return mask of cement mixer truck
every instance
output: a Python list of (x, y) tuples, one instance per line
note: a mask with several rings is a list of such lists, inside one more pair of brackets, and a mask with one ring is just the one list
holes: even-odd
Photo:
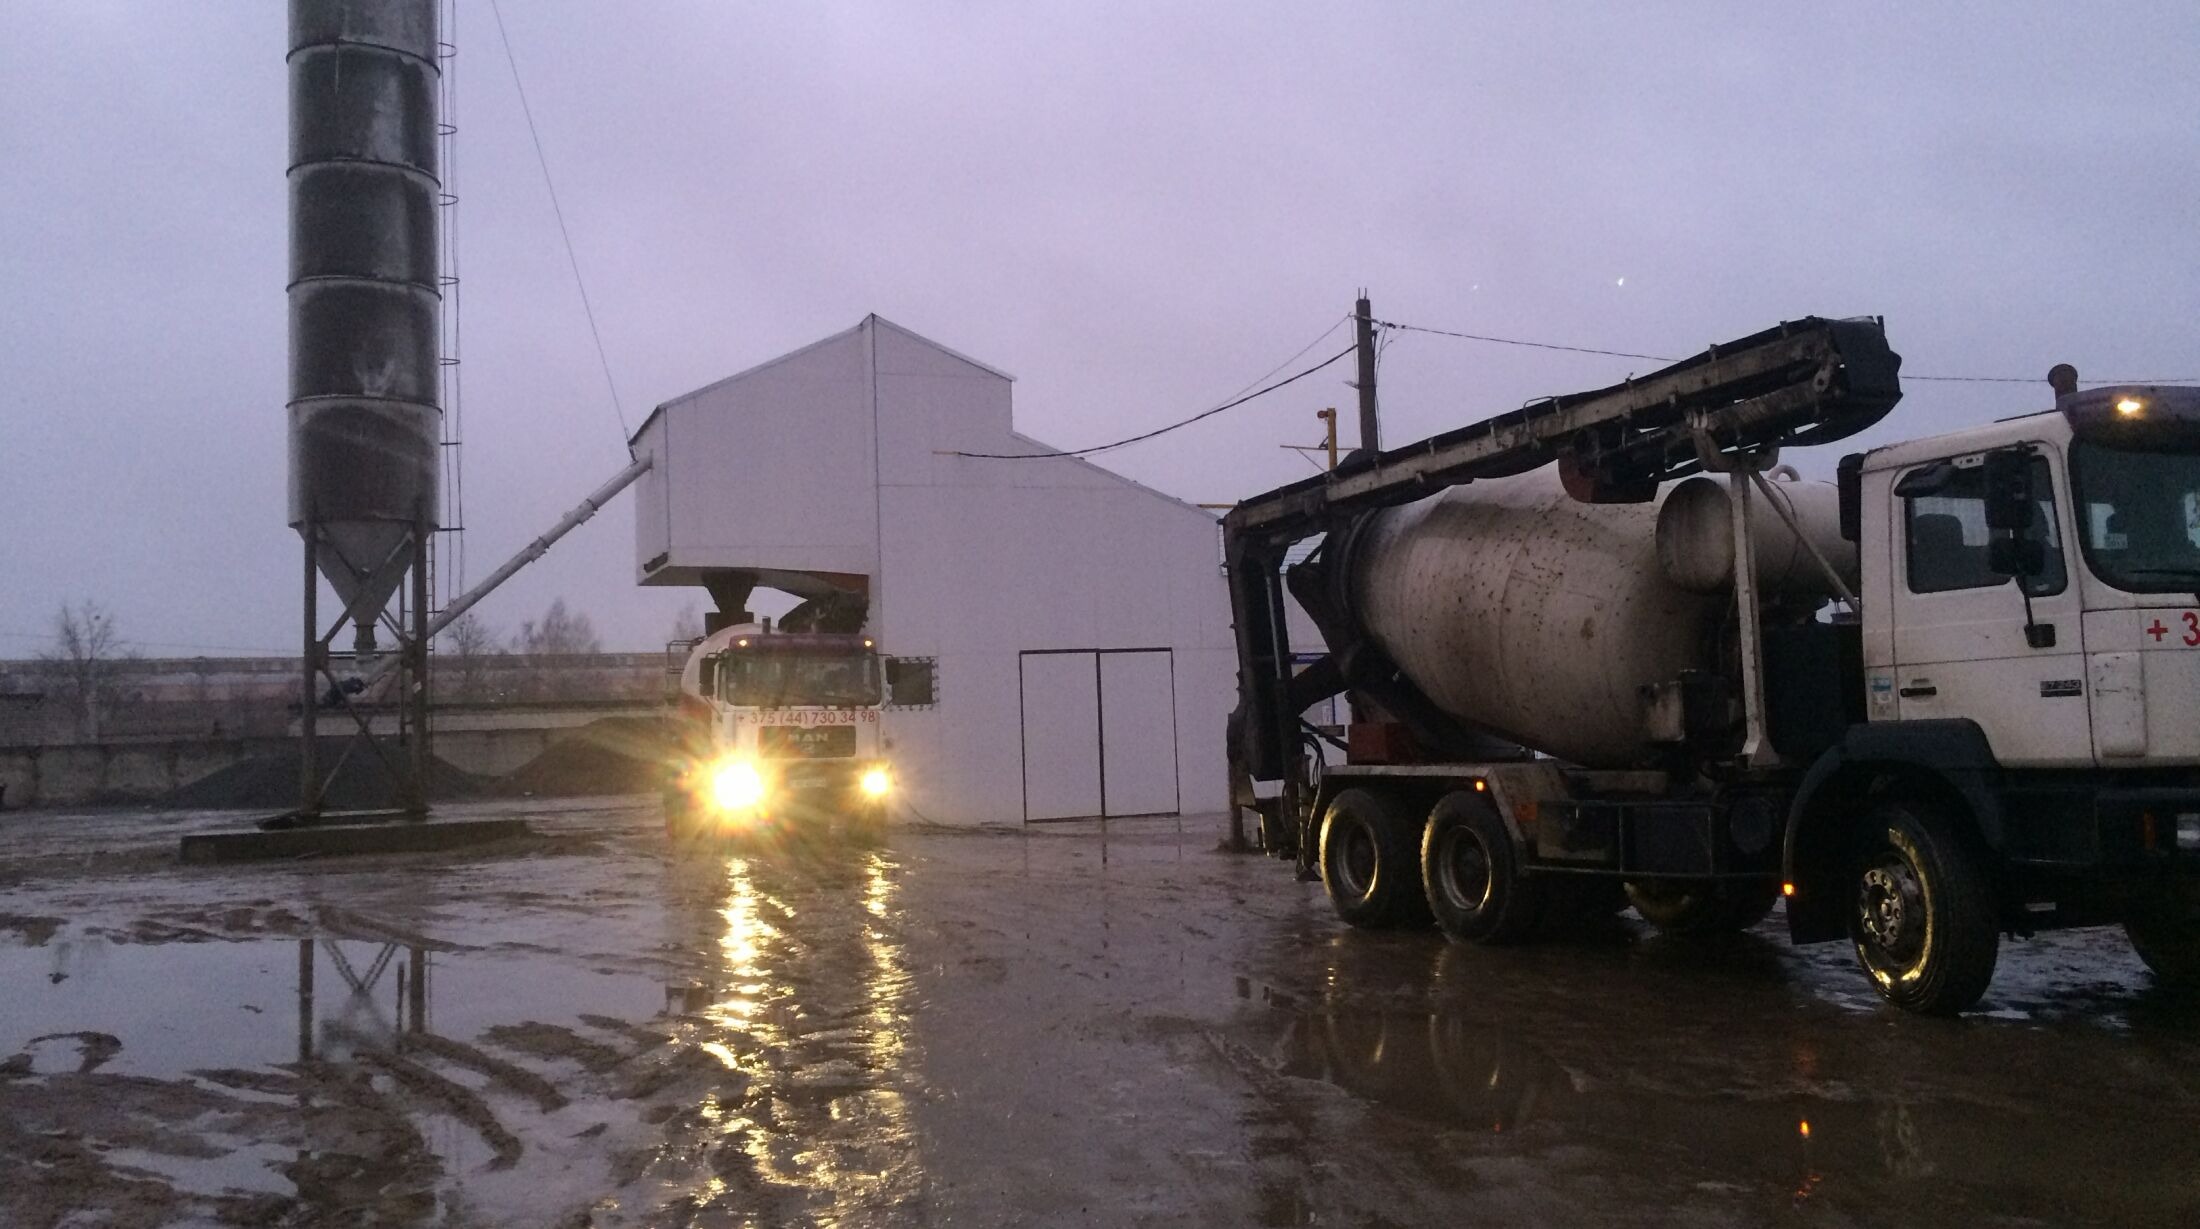
[[(1241, 693), (1229, 732), (1233, 803), (1257, 819), (1257, 843), (1322, 882), (1338, 915), (1357, 927), (1432, 921), (1456, 941), (1515, 944), (1629, 905), (1662, 930), (1696, 934), (1752, 927), (1782, 903), (1793, 942), (1847, 941), (1881, 996), (1910, 1011), (1947, 1015), (1971, 1007), (1988, 989), (2003, 936), (2116, 924), (2163, 982), (2200, 983), (2200, 389), (2078, 387), (2058, 368), (2053, 409), (1839, 458), (1834, 483), (1807, 482), (1780, 462), (1783, 452), (1838, 441), (1880, 421), (1899, 400), (1898, 362), (1877, 320), (1806, 319), (1742, 339), (1624, 385), (1558, 398), (1372, 456), (1237, 505), (1223, 521)], [(1301, 718), (1310, 704), (1342, 693), (1353, 715), (1341, 739)], [(1311, 661), (1285, 630), (1287, 593), (1311, 616), (1324, 644)]]

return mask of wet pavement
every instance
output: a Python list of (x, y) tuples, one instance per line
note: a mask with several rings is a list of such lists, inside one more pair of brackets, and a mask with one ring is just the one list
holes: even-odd
[(1957, 1022), (1909, 1018), (1879, 1006), (1840, 948), (1788, 949), (1774, 921), (1727, 943), (1672, 942), (1626, 920), (1565, 943), (1498, 951), (1448, 945), (1432, 933), (1351, 933), (1280, 863), (1216, 853), (1217, 818), (1052, 826), (1021, 833), (896, 830), (887, 848), (713, 849), (672, 857), (652, 803), (604, 800), (451, 807), (449, 814), (525, 814), (541, 836), (460, 857), (414, 855), (221, 868), (176, 867), (175, 837), (239, 822), (217, 814), (10, 817), (0, 824), (0, 1225), (1534, 1225), (2200, 1224), (2200, 1008), (2159, 993), (2113, 931), (2010, 945), (1983, 1009)]

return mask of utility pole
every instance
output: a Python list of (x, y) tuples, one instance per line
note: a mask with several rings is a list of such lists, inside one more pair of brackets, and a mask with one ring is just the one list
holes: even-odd
[(1370, 453), (1378, 452), (1380, 447), (1378, 427), (1374, 322), (1372, 318), (1370, 301), (1363, 291), (1355, 306), (1357, 341), (1357, 387), (1359, 399), (1360, 448)]

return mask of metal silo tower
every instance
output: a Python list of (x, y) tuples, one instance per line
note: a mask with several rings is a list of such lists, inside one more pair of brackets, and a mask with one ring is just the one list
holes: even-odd
[[(304, 540), (303, 818), (320, 815), (326, 785), (317, 753), (318, 711), (334, 705), (354, 717), (358, 734), (394, 779), (401, 808), (420, 815), (426, 807), (429, 550), (438, 525), (440, 460), (437, 103), (439, 68), (438, 0), (291, 0), (288, 62), (291, 130), (288, 176), (291, 230), (289, 284), (289, 518)], [(337, 669), (335, 644), (350, 631), (352, 678), (381, 676), (377, 657), (393, 655), (397, 742), (377, 735)], [(341, 604), (332, 621), (320, 610), (318, 577), (325, 578)]]

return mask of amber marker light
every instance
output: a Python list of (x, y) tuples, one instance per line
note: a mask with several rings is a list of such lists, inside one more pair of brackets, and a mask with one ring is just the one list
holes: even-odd
[(2130, 416), (2138, 414), (2145, 408), (2145, 404), (2142, 400), (2131, 397), (2125, 397), (2115, 402), (2115, 408), (2119, 414)]
[(1799, 1122), (1799, 1133), (1800, 1137), (1806, 1140), (1810, 1138), (1811, 1132), (1811, 1128), (1808, 1120), (1803, 1120)]
[(1476, 779), (1473, 784), (1473, 787), (1476, 792), (1485, 792), (1487, 789), (1487, 782), (1482, 779)]
[(1783, 896), (1791, 898), (1796, 895), (1796, 885), (1791, 882), (1783, 882), (1781, 890)]

